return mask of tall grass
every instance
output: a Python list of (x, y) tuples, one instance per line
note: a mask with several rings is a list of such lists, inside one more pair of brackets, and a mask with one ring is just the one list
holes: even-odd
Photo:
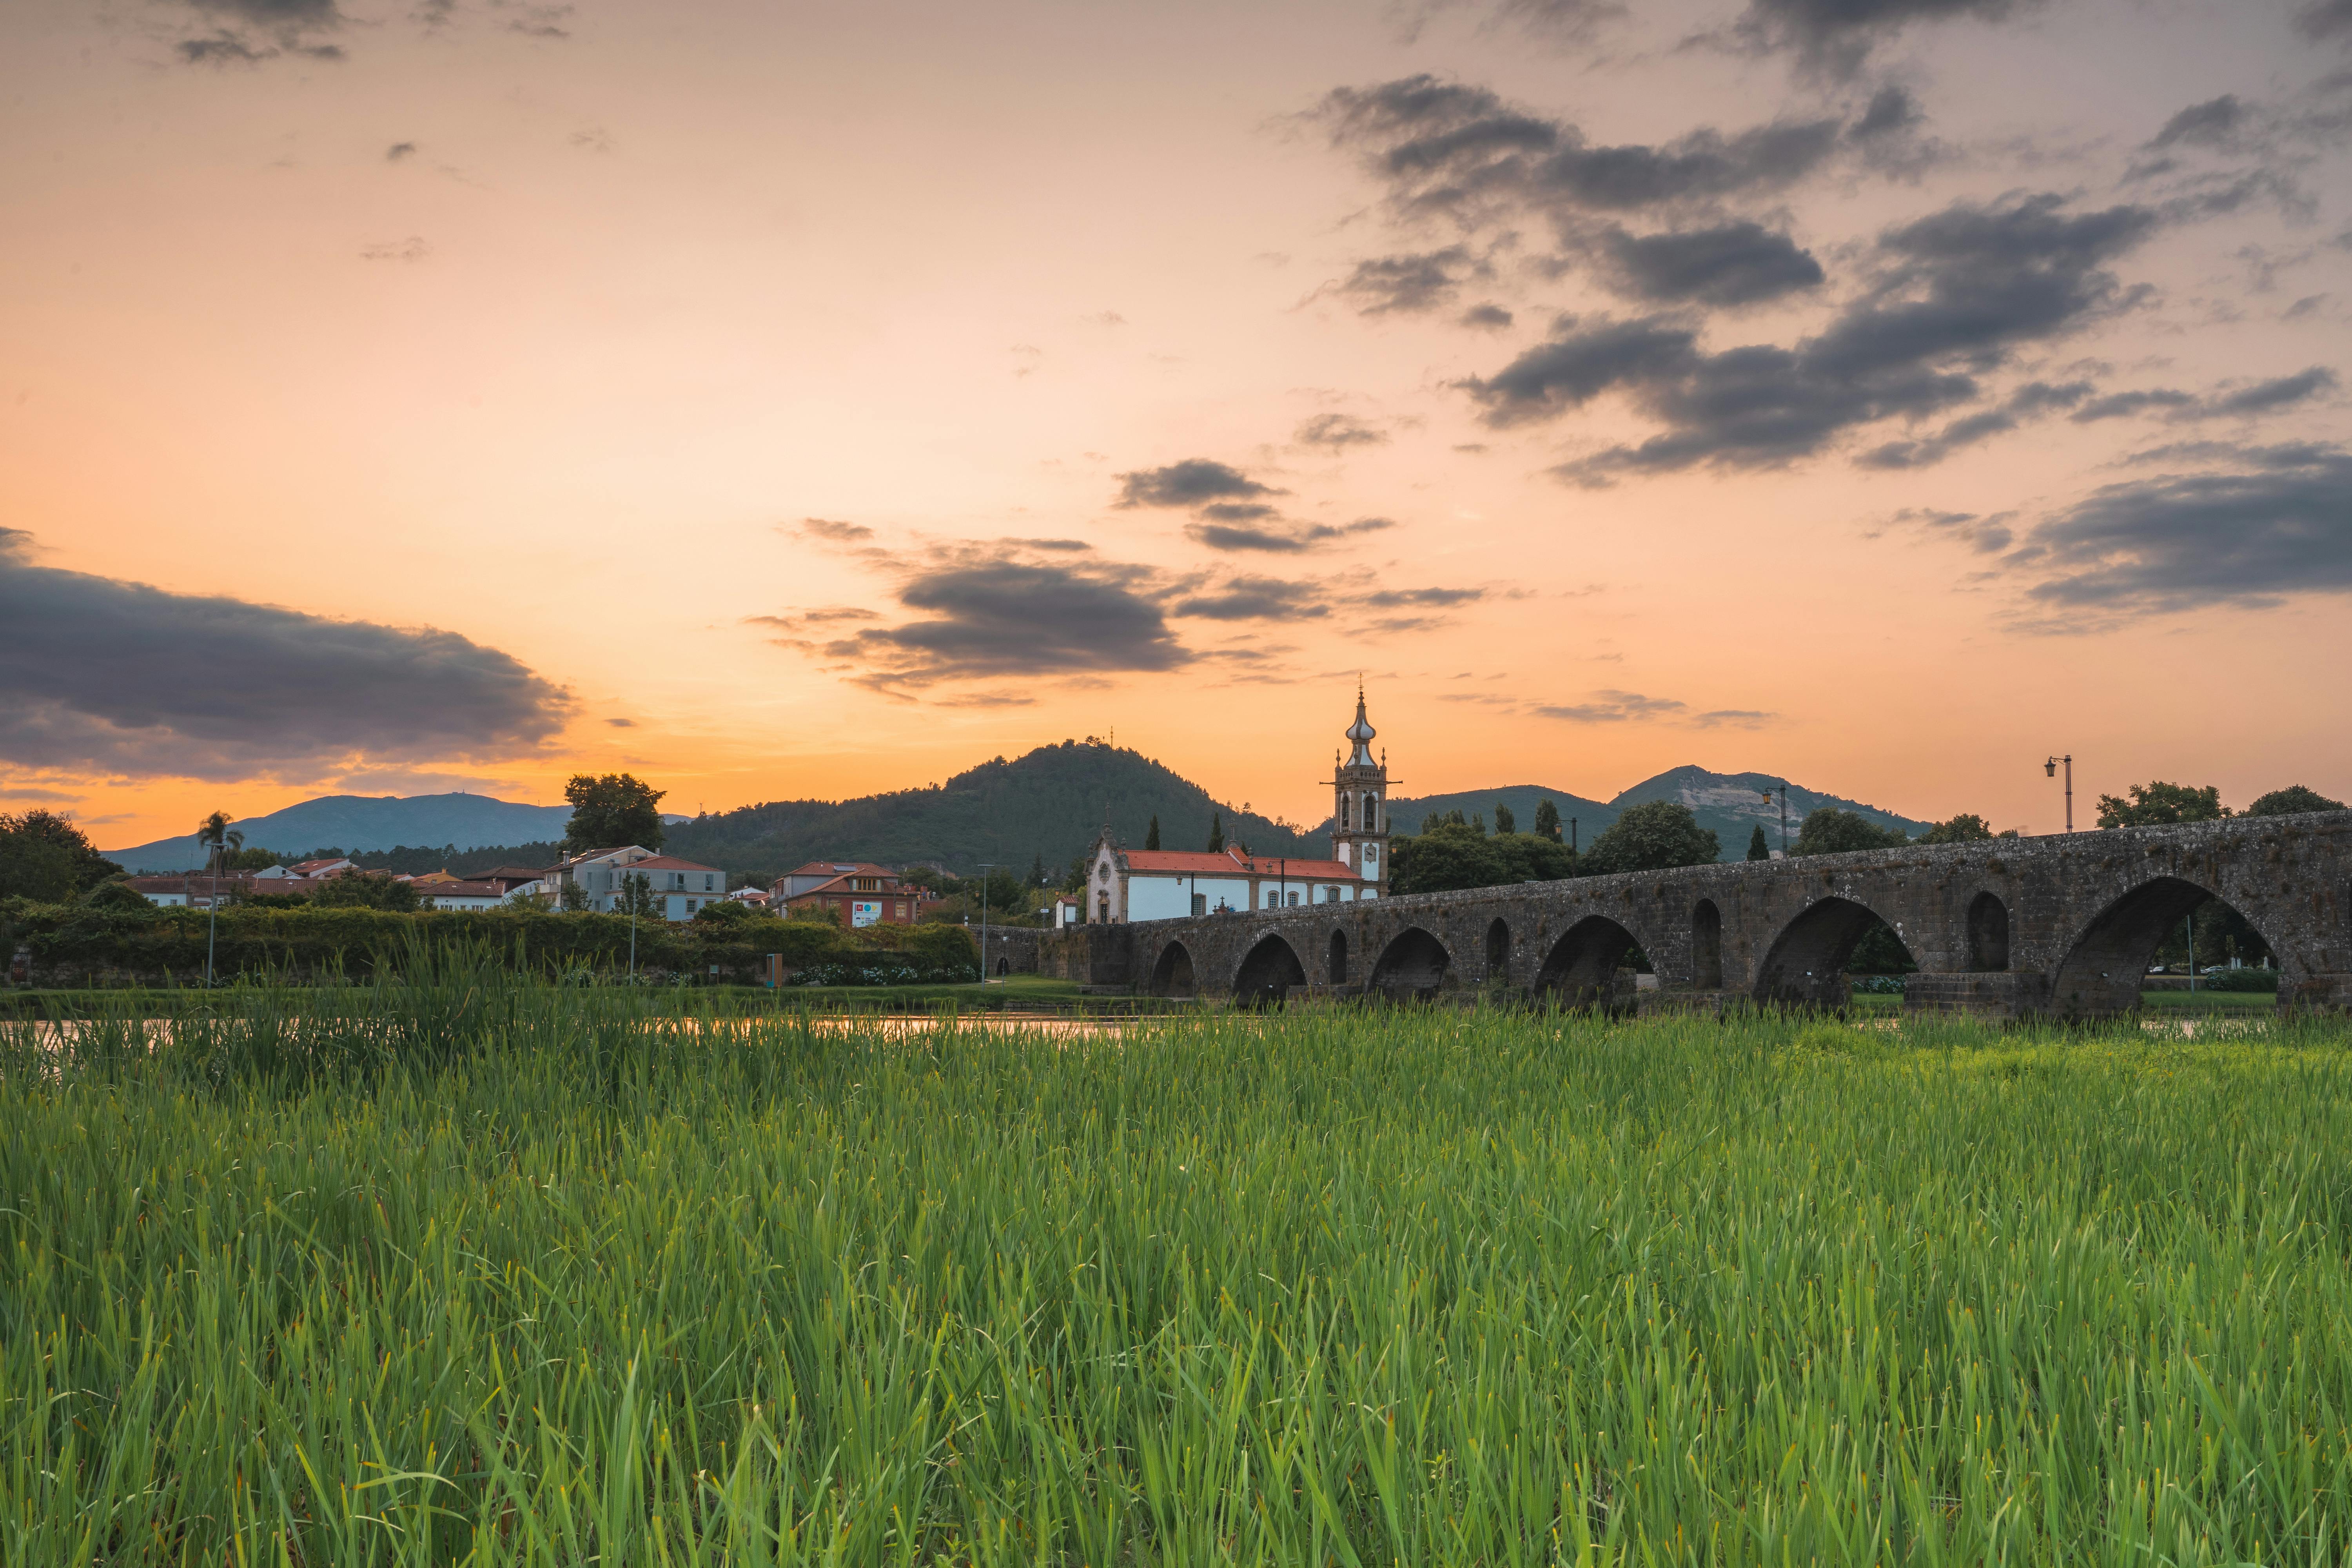
[(723, 1015), (670, 997), (520, 986), (455, 965), (348, 995), (251, 991), (166, 1040), (80, 1035), (72, 1054), (16, 1025), (0, 1112), (0, 1561), (44, 1563), (1271, 1563), (2338, 1562), (2352, 1527), (2351, 1057), (2322, 1025), (2217, 1044), (1935, 1026), (1897, 1035), (1811, 1021), (1609, 1023), (1512, 1013), (1322, 1012), (1154, 1021), (1110, 1036)]

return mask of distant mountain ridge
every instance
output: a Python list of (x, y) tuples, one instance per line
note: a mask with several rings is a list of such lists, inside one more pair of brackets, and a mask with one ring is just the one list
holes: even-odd
[[(461, 849), (562, 839), (571, 816), (570, 805), (537, 806), (454, 791), (416, 797), (340, 795), (318, 797), (277, 811), (236, 821), (246, 845), (296, 856), (329, 845), (345, 851), (383, 850), (398, 846), (451, 846)], [(103, 853), (130, 871), (168, 872), (201, 868), (206, 854), (193, 834)]]

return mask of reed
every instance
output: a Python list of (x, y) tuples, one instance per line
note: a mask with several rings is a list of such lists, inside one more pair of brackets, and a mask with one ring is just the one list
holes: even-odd
[(2224, 1040), (1771, 1018), (1633, 1024), (1505, 1011), (1317, 1010), (1143, 1021), (1104, 1033), (752, 1011), (720, 995), (532, 985), (458, 952), (342, 991), (230, 991), (161, 1035), (123, 1016), (59, 1035), (0, 1023), (0, 1559), (9, 1563), (1278, 1563), (2338, 1562), (2352, 1527), (2351, 1056), (2341, 1026), (2290, 1023)]

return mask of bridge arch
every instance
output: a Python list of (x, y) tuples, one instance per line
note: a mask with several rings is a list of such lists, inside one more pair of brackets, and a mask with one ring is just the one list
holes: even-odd
[(1453, 965), (1449, 952), (1435, 936), (1417, 925), (1403, 931), (1385, 945), (1370, 974), (1370, 988), (1396, 999), (1433, 999), (1444, 984)]
[(2200, 906), (2215, 900), (2247, 923), (2272, 955), (2279, 947), (2255, 921), (2210, 889), (2179, 877), (2163, 876), (2140, 884), (2106, 904), (2081, 931), (2056, 971), (2052, 990), (2053, 1009), (2064, 1016), (2084, 1016), (2125, 1011), (2138, 1005), (2142, 979), (2158, 952)]
[(1995, 893), (1987, 889), (1977, 894), (1968, 907), (1966, 921), (1969, 971), (1979, 973), (2006, 972), (2010, 966), (2010, 916), (2007, 904)]
[(1695, 988), (1705, 991), (1721, 989), (1723, 985), (1722, 942), (1722, 918), (1719, 907), (1710, 899), (1701, 899), (1694, 905), (1691, 917), (1692, 983)]
[(1849, 994), (1843, 973), (1858, 944), (1874, 930), (1889, 924), (1865, 903), (1832, 896), (1817, 900), (1790, 921), (1771, 944), (1759, 971), (1753, 995), (1759, 1002), (1821, 1006), (1843, 1006)]
[(1592, 915), (1575, 923), (1555, 942), (1537, 974), (1536, 988), (1578, 1003), (1607, 1002), (1620, 963), (1638, 944), (1633, 933), (1606, 916)]
[(1498, 915), (1489, 922), (1485, 936), (1485, 980), (1490, 984), (1508, 980), (1513, 936), (1509, 924)]
[(1330, 932), (1327, 954), (1327, 983), (1334, 986), (1343, 985), (1348, 982), (1349, 943), (1345, 930), (1336, 928)]
[(1171, 941), (1163, 947), (1153, 967), (1150, 989), (1152, 994), (1161, 996), (1191, 996), (1196, 994), (1196, 982), (1192, 954), (1181, 941)]
[(1294, 947), (1280, 934), (1269, 934), (1262, 938), (1244, 958), (1236, 973), (1234, 987), (1234, 1000), (1244, 1005), (1272, 1005), (1283, 1003), (1289, 989), (1307, 985), (1306, 971)]

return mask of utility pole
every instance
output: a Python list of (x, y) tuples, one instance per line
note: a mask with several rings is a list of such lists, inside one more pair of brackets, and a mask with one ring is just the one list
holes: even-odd
[(1579, 852), (1578, 833), (1578, 819), (1572, 816), (1570, 819), (1571, 854)]

